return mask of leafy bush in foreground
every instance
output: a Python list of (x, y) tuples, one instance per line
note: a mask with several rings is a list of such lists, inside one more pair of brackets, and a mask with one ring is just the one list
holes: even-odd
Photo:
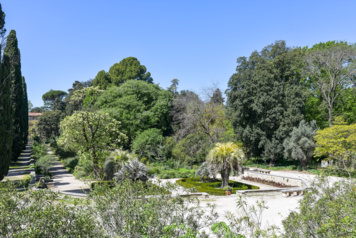
[(343, 181), (333, 183), (324, 178), (313, 184), (312, 191), (306, 194), (302, 200), (301, 200), (298, 212), (291, 212), (289, 216), (283, 221), (284, 230), (288, 231), (282, 236), (287, 238), (292, 237), (356, 237), (356, 186), (355, 181), (349, 180), (341, 180)]
[(103, 232), (94, 217), (89, 207), (83, 207), (76, 204), (68, 206), (58, 201), (58, 193), (51, 192), (50, 190), (28, 190), (24, 192), (17, 192), (13, 183), (0, 183), (0, 200), (2, 205), (0, 207), (0, 237), (17, 237), (21, 238), (50, 237), (103, 237)]

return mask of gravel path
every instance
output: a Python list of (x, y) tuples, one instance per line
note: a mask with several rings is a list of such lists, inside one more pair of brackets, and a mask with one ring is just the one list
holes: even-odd
[[(272, 193), (267, 193), (251, 194), (244, 196), (248, 205), (256, 205), (256, 201), (264, 201), (268, 209), (264, 210), (263, 215), (262, 226), (266, 228), (271, 225), (275, 225), (281, 228), (282, 226), (282, 220), (288, 216), (291, 211), (296, 211), (302, 196), (297, 196), (283, 197), (280, 192), (276, 192)], [(225, 216), (229, 211), (236, 215), (241, 214), (236, 205), (237, 203), (238, 195), (234, 194), (230, 196), (209, 196), (209, 198), (200, 198), (201, 205), (203, 208), (207, 208), (209, 203), (215, 204), (216, 210), (220, 216), (220, 220), (227, 221)], [(309, 174), (305, 172), (291, 171), (271, 171), (271, 175), (276, 175), (302, 179), (309, 185), (318, 176)], [(234, 176), (229, 178), (233, 180), (258, 186), (262, 189), (276, 188), (271, 186), (251, 182), (243, 180), (240, 176), (235, 178)], [(161, 182), (165, 183), (169, 181), (174, 183), (177, 179), (162, 179)], [(337, 181), (343, 178), (334, 177), (330, 177), (330, 181)]]
[(89, 192), (89, 186), (85, 183), (84, 182), (77, 179), (71, 174), (68, 172), (60, 161), (55, 161), (52, 166), (50, 170), (51, 175), (54, 182), (54, 188), (51, 189), (54, 191), (58, 191), (69, 194), (73, 193), (73, 195), (77, 194), (78, 196), (82, 196)]

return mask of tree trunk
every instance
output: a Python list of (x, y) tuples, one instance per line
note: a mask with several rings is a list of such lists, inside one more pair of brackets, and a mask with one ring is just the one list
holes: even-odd
[(94, 174), (95, 178), (99, 178), (100, 169), (99, 166), (99, 162), (96, 156), (95, 150), (92, 150), (92, 157), (94, 169)]
[(333, 124), (332, 117), (332, 108), (331, 104), (328, 108), (329, 114), (329, 126), (330, 128)]
[(275, 159), (270, 159), (269, 167), (270, 165), (270, 167), (274, 167), (275, 165)]
[(223, 165), (223, 167), (221, 171), (222, 183), (221, 188), (222, 188), (226, 186), (228, 186), (229, 177), (230, 171), (230, 167), (229, 169), (228, 165)]

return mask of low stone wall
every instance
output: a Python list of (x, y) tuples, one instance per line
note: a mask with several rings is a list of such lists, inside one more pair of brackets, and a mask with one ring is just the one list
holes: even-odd
[(288, 186), (297, 187), (301, 187), (305, 186), (302, 180), (301, 179), (286, 177), (276, 175), (264, 174), (259, 173), (255, 172), (245, 171), (244, 173), (244, 177), (248, 177), (255, 178), (263, 180), (269, 181), (280, 184), (284, 184)]

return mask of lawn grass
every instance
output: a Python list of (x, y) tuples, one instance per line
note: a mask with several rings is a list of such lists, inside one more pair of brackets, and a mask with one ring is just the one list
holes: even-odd
[[(217, 179), (212, 181), (206, 182), (202, 182), (200, 178), (196, 177), (197, 178), (184, 178), (176, 181), (178, 184), (186, 188), (191, 188), (195, 187), (196, 188), (198, 192), (205, 192), (211, 195), (216, 195), (221, 196), (225, 195), (225, 190), (220, 188), (222, 181)], [(232, 187), (232, 193), (236, 193), (236, 190), (259, 189), (259, 187), (251, 185), (240, 183), (235, 181), (229, 180), (229, 186)]]

